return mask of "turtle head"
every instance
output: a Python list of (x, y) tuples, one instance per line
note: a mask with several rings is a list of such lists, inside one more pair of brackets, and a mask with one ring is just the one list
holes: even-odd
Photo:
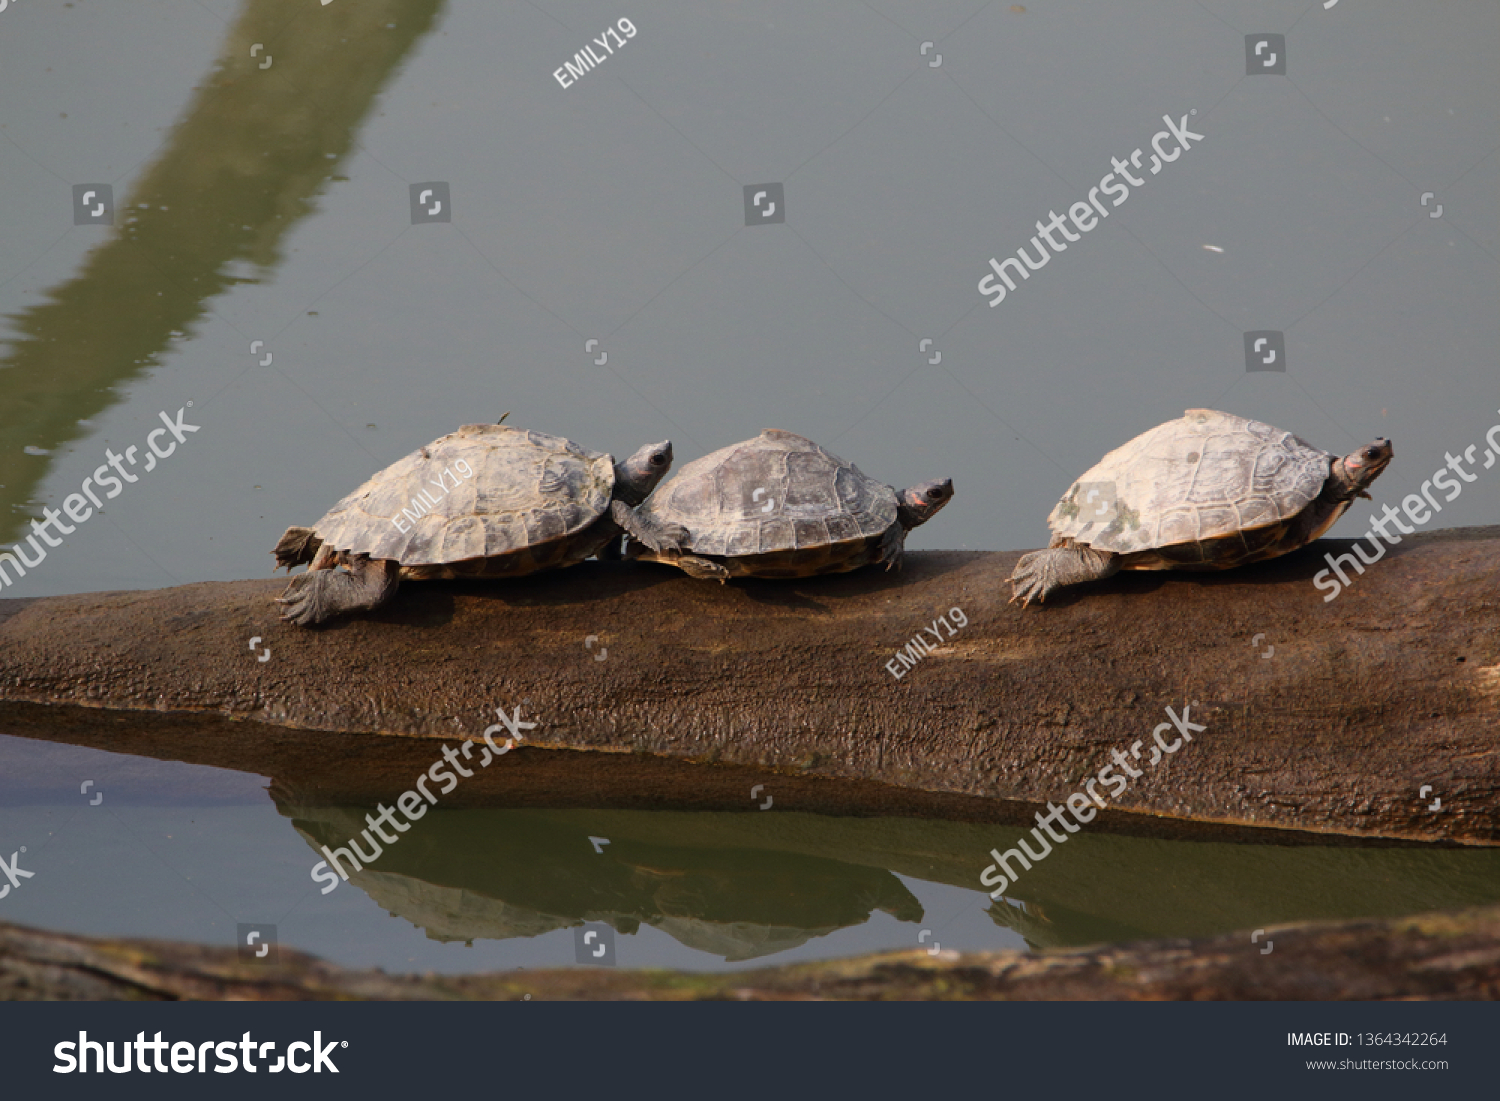
[(1369, 499), (1368, 486), (1381, 474), (1392, 458), (1393, 450), (1391, 442), (1385, 438), (1378, 439), (1333, 462), (1330, 475), (1330, 486), (1340, 500), (1351, 500), (1361, 497)]
[(669, 439), (640, 448), (624, 462), (615, 464), (616, 494), (633, 507), (644, 501), (670, 469), (673, 459), (673, 449)]
[(898, 495), (898, 521), (904, 529), (910, 530), (929, 520), (952, 499), (954, 492), (951, 478), (922, 483), (902, 491)]

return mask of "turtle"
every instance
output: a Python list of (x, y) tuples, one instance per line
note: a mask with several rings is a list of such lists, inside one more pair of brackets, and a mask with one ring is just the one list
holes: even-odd
[(632, 537), (626, 540), (625, 558), (656, 561), (680, 568), (695, 578), (725, 581), (732, 577), (797, 578), (852, 570), (871, 563), (885, 562), (887, 569), (900, 565), (906, 533), (934, 516), (953, 496), (952, 479), (928, 481), (898, 493), (805, 437), (770, 428), (753, 439), (731, 445), (688, 463), (641, 507), (640, 514), (648, 524), (684, 528), (688, 532), (680, 548), (653, 548)]
[(1381, 437), (1341, 458), (1267, 424), (1214, 410), (1189, 408), (1182, 417), (1154, 427), (1108, 454), (1071, 486), (1049, 515), (1051, 547), (1022, 556), (1009, 578), (1012, 604), (1019, 599), (1023, 608), (1062, 587), (1103, 579), (1121, 570), (1221, 570), (1286, 554), (1321, 536), (1357, 498), (1370, 498), (1367, 489), (1393, 457), (1391, 441)]
[(643, 446), (622, 464), (562, 437), (500, 424), (469, 424), (421, 448), (381, 471), (339, 502), (311, 528), (289, 527), (274, 549), (278, 568), (310, 563), (308, 572), (295, 576), (277, 602), (287, 607), (282, 619), (305, 627), (345, 613), (376, 608), (392, 598), (401, 579), (514, 577), (574, 564), (598, 553), (606, 557), (623, 532), (663, 553), (678, 547), (685, 532), (643, 517), (638, 508), (670, 468), (673, 454), (670, 440)]

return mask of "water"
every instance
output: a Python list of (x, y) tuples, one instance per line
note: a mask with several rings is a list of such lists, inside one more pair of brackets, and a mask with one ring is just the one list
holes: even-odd
[[(1496, 371), (1500, 78), (1493, 63), (1500, 11), (1481, 3), (1426, 10), (1390, 3), (910, 4), (635, 6), (621, 45), (565, 89), (552, 73), (621, 16), (603, 4), (374, 0), (359, 4), (142, 2), (129, 5), (12, 5), (0, 14), (0, 540), (6, 549), (126, 447), (141, 451), (133, 481), (0, 596), (31, 596), (265, 576), (282, 529), (310, 522), (373, 472), (460, 424), (500, 417), (616, 454), (670, 436), (680, 463), (771, 426), (806, 434), (896, 486), (952, 476), (957, 499), (907, 546), (1003, 549), (1042, 545), (1048, 509), (1103, 452), (1189, 407), (1215, 407), (1273, 423), (1339, 454), (1381, 435), (1397, 445), (1374, 502), (1397, 502), (1500, 419)], [(216, 940), (237, 922), (282, 918), (283, 940), (345, 961), (414, 967), (529, 966), (573, 952), (567, 929), (461, 949), (389, 920), (351, 886), (305, 901), (308, 845), (264, 796), (230, 783), (240, 802), (202, 804), (203, 770), (189, 769), (141, 805), (78, 810), (71, 781), (34, 803), (6, 804), (0, 842), (39, 833), (76, 865), (0, 902), (0, 918), (92, 931)], [(993, 843), (975, 835), (931, 841), (955, 863), (944, 875), (766, 840), (764, 823), (701, 865), (669, 851), (670, 879), (705, 877), (739, 907), (825, 875), (917, 922), (853, 904), (802, 918), (818, 931), (776, 960), (910, 944), (921, 927), (955, 948), (1020, 944), (960, 872)], [(1221, 875), (1202, 889), (1238, 899), (1184, 932), (1303, 917), (1412, 910), (1444, 900), (1444, 877), (1494, 876), (1483, 855), (1332, 849), (1327, 859), (1355, 861), (1324, 890), (1276, 895), (1251, 849), (1188, 846)], [(1205, 136), (992, 309), (975, 285), (1036, 232), (1161, 129), (1164, 114)], [(1174, 930), (1127, 901), (1166, 856), (1136, 840), (1089, 836), (1078, 850), (1107, 852), (1132, 874), (1089, 901), (1056, 887), (1018, 926), (1064, 942)], [(378, 898), (419, 922), (444, 905), (431, 894), (526, 874), (523, 853), (455, 850), (454, 879), (438, 886), (411, 867)], [(722, 966), (725, 953), (682, 947), (704, 929), (657, 930), (644, 886), (599, 911), (645, 923), (620, 941), (620, 963)], [(555, 845), (589, 822), (533, 812), (450, 828), (517, 831)], [(1496, 479), (1483, 478), (1445, 508), (1442, 525), (1495, 523)], [(1246, 34), (1284, 34), (1286, 75), (1246, 75)], [(610, 827), (663, 844), (710, 828), (661, 814)], [(144, 452), (163, 415), (194, 427), (148, 472)], [(1246, 332), (1278, 332), (1279, 370), (1247, 370)], [(924, 845), (928, 826), (881, 822), (880, 853)], [(338, 819), (315, 809), (291, 823), (313, 835)], [(1356, 508), (1330, 534), (1359, 536), (1367, 514)], [(1422, 888), (1366, 892), (1357, 859), (1381, 882)], [(758, 219), (754, 191), (782, 204), (775, 219)], [(570, 894), (552, 918), (593, 912)], [(114, 225), (85, 222), (107, 197)]]
[(1383, 916), (1500, 901), (1500, 853), (1494, 850), (1205, 843), (1081, 833), (1021, 877), (1010, 896), (992, 901), (977, 882), (990, 848), (1015, 845), (1016, 828), (918, 819), (840, 818), (806, 814), (609, 810), (431, 809), (364, 869), (325, 893), (312, 874), (326, 847), (346, 846), (378, 808), (307, 805), (254, 775), (0, 736), (0, 835), (27, 847), (19, 865), (34, 874), (6, 902), (6, 920), (94, 935), (160, 937), (228, 945), (242, 924), (273, 928), (277, 941), (351, 966), (446, 971), (572, 966), (578, 962), (575, 930), (611, 934), (618, 966), (711, 969), (742, 967), (919, 946), (979, 950), (1066, 946), (1152, 937), (1200, 936), (1296, 920)]

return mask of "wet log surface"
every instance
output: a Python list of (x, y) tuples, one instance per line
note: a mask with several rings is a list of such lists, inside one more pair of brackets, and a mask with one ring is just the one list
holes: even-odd
[[(407, 584), (386, 609), (311, 631), (277, 622), (280, 580), (201, 584), (150, 592), (100, 593), (0, 603), (0, 731), (260, 770), (320, 797), (394, 795), (411, 776), (360, 768), (350, 747), (426, 738), (428, 760), (444, 741), (479, 738), (502, 706), (535, 723), (525, 748), (458, 788), (463, 800), (746, 809), (751, 777), (779, 776), (777, 806), (830, 813), (911, 813), (982, 819), (1014, 817), (1078, 791), (1120, 750), (1142, 740), (1141, 773), (1091, 828), (1116, 828), (1126, 819), (1221, 831), (1256, 827), (1353, 837), (1488, 844), (1500, 842), (1500, 527), (1409, 536), (1330, 603), (1311, 580), (1348, 542), (1327, 541), (1282, 559), (1216, 575), (1129, 573), (1023, 611), (1006, 603), (1014, 553), (912, 553), (901, 573), (873, 571), (803, 581), (702, 583), (658, 565), (595, 563), (515, 582)], [(1206, 728), (1153, 768), (1146, 755), (1169, 706)], [(913, 637), (946, 613), (955, 630), (898, 680), (886, 667)]]
[(460, 976), (409, 976), (346, 969), (282, 948), (274, 962), (245, 959), (232, 949), (157, 941), (93, 939), (0, 923), (0, 1000), (328, 1000), (524, 1000), (794, 1000), (827, 999), (1165, 1000), (1492, 999), (1500, 996), (1500, 906), (1384, 921), (1268, 927), (1255, 941), (1245, 932), (1197, 940), (1169, 940), (1041, 953), (969, 953), (917, 950), (728, 973), (702, 973), (574, 968)]

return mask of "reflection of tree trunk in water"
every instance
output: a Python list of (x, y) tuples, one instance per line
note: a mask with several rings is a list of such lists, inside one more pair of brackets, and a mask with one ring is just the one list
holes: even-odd
[[(186, 332), (205, 313), (207, 302), (237, 281), (225, 268), (234, 259), (272, 267), (288, 230), (314, 209), (313, 201), (354, 143), (354, 134), (402, 59), (433, 25), (441, 0), (375, 0), (308, 8), (275, 0), (250, 0), (227, 37), (223, 53), (151, 167), (116, 208), (117, 232), (91, 254), (77, 275), (15, 318), (16, 335), (0, 367), (0, 505), (25, 506), (48, 469), (45, 459), (23, 453), (27, 444), (52, 449), (82, 435), (76, 423), (108, 408), (115, 387), (140, 375), (168, 345), (173, 332)], [(15, 539), (26, 519), (8, 510), (0, 523), (0, 543)], [(249, 47), (259, 41), (267, 46), (252, 59)], [(268, 69), (259, 68), (268, 54), (275, 60)]]

